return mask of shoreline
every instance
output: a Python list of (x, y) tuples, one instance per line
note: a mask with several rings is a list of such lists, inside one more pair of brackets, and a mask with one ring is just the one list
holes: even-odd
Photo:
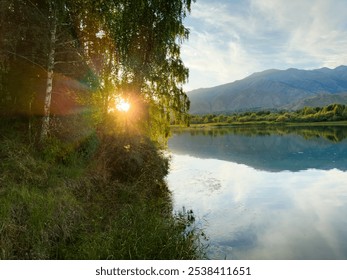
[(173, 130), (182, 129), (204, 129), (217, 128), (224, 127), (222, 128), (233, 127), (266, 127), (271, 126), (294, 127), (322, 127), (343, 126), (347, 126), (347, 121), (335, 121), (313, 122), (267, 122), (261, 121), (257, 122), (256, 121), (252, 122), (243, 122), (221, 123), (212, 123), (196, 124), (192, 124), (189, 126), (172, 125), (169, 127)]

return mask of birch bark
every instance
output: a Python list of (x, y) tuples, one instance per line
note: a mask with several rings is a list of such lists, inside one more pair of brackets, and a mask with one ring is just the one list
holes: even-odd
[(47, 79), (45, 96), (44, 109), (44, 115), (42, 121), (41, 135), (40, 140), (43, 141), (47, 136), (49, 130), (50, 118), (51, 100), (52, 96), (53, 84), (53, 79), (55, 59), (55, 50), (57, 26), (57, 18), (51, 7), (50, 12), (51, 12), (50, 16), (51, 20), (50, 31), (50, 44), (48, 57), (47, 72)]

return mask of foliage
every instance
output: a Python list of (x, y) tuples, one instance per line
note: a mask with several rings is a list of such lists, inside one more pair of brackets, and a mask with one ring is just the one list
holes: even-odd
[[(133, 181), (138, 180), (138, 176), (142, 177), (144, 173), (148, 173), (148, 176), (152, 176), (154, 182), (159, 180), (167, 175), (168, 167), (168, 161), (157, 149), (151, 141), (147, 138), (139, 136), (140, 137), (129, 137), (122, 135), (115, 137), (111, 135), (105, 135), (103, 139), (99, 153), (102, 161), (107, 165), (110, 171), (110, 178), (116, 180), (133, 182)], [(154, 169), (157, 171), (154, 175), (152, 171)]]
[[(167, 133), (169, 120), (173, 118), (177, 121), (187, 122), (188, 99), (182, 88), (188, 77), (188, 70), (184, 65), (180, 56), (180, 44), (188, 37), (189, 31), (183, 24), (183, 20), (190, 11), (191, 0), (166, 1), (162, 0), (133, 0), (99, 1), (84, 0), (72, 1), (61, 0), (27, 1), (18, 0), (10, 1), (5, 0), (0, 6), (2, 34), (0, 49), (0, 109), (7, 114), (44, 115), (42, 130), (46, 130), (50, 115), (60, 114), (78, 109), (77, 99), (85, 105), (92, 106), (98, 116), (99, 122), (103, 122), (118, 97), (122, 96), (130, 101), (136, 109), (138, 127), (147, 127), (148, 134), (154, 137)], [(152, 118), (151, 124), (148, 115)]]
[(304, 122), (313, 122), (336, 121), (342, 121), (347, 120), (347, 105), (341, 104), (332, 104), (321, 108), (317, 107), (314, 108), (310, 107), (306, 107), (302, 109), (295, 111), (267, 111), (247, 112), (229, 115), (217, 115), (213, 114), (203, 115), (195, 115), (191, 116), (190, 122), (191, 124), (222, 123), (236, 123), (259, 122), (271, 122), (282, 123), (293, 122), (297, 123)]

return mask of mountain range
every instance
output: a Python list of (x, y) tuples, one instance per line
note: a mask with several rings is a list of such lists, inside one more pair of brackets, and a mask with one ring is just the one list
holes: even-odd
[(190, 113), (194, 114), (223, 113), (228, 113), (248, 111), (271, 110), (296, 110), (306, 106), (319, 107), (325, 106), (334, 103), (347, 104), (347, 66), (340, 66), (334, 69), (324, 68), (313, 70), (303, 70), (292, 68), (285, 70), (278, 70), (272, 69), (252, 74), (244, 79), (230, 83), (210, 88), (197, 89), (187, 93), (191, 102)]

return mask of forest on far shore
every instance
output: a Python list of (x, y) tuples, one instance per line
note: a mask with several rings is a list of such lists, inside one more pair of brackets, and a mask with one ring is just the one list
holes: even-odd
[(196, 115), (192, 115), (190, 119), (190, 124), (226, 123), (243, 123), (264, 122), (289, 123), (316, 122), (347, 121), (347, 105), (341, 104), (332, 104), (322, 107), (307, 107), (294, 111), (287, 111), (283, 110), (277, 111), (265, 110), (254, 112), (247, 112), (227, 114), (218, 114)]

